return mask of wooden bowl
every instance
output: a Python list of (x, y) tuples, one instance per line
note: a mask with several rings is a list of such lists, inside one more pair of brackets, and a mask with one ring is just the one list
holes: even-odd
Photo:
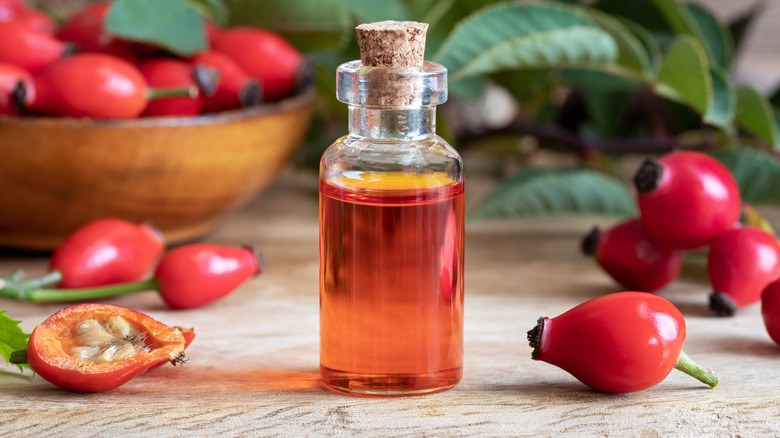
[(310, 90), (277, 103), (206, 116), (179, 118), (145, 118), (130, 120), (100, 121), (86, 119), (30, 118), (0, 117), (0, 246), (32, 250), (51, 250), (80, 225), (97, 218), (114, 217), (136, 222), (151, 220), (164, 234), (169, 244), (197, 239), (215, 228), (225, 216), (245, 205), (270, 183), (289, 159), (306, 132), (314, 105), (315, 90)]

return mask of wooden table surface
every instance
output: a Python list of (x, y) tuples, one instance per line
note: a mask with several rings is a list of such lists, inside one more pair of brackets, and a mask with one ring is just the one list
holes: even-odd
[[(589, 218), (545, 218), (468, 223), (466, 240), (465, 359), (463, 381), (451, 390), (427, 396), (385, 399), (349, 397), (328, 392), (318, 385), (318, 275), (316, 175), (289, 171), (247, 208), (233, 217), (205, 241), (223, 244), (256, 243), (267, 256), (267, 271), (224, 299), (199, 310), (180, 311), (168, 310), (153, 291), (107, 301), (138, 310), (169, 324), (195, 327), (198, 336), (187, 352), (190, 360), (182, 367), (165, 366), (105, 393), (87, 394), (61, 390), (27, 371), (22, 376), (13, 367), (0, 365), (0, 436), (410, 436), (777, 436), (780, 430), (780, 349), (766, 334), (756, 305), (729, 319), (713, 318), (706, 308), (708, 288), (701, 260), (688, 263), (680, 280), (661, 293), (679, 307), (688, 322), (687, 354), (718, 373), (722, 383), (713, 390), (676, 370), (662, 383), (646, 391), (624, 395), (602, 394), (586, 387), (558, 368), (531, 360), (525, 334), (540, 316), (554, 316), (586, 300), (618, 289), (591, 261), (578, 252), (579, 239), (595, 223), (608, 224), (610, 220)], [(4, 302), (0, 306), (28, 332), (63, 305)], [(47, 257), (0, 254), (0, 275), (22, 267), (29, 276), (44, 272)], [(476, 184), (466, 196), (475, 198)]]

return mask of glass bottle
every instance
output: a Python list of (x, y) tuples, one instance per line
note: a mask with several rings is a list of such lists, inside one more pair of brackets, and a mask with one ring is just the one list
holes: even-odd
[(464, 204), (463, 163), (457, 152), (435, 133), (435, 106), (447, 100), (447, 76), (445, 67), (430, 61), (413, 67), (374, 67), (352, 60), (337, 69), (337, 98), (349, 106), (349, 133), (332, 144), (323, 155), (320, 166), (320, 367), (323, 386), (334, 391), (370, 395), (406, 395), (430, 393), (450, 388), (460, 380), (462, 373), (463, 341), (463, 286)]

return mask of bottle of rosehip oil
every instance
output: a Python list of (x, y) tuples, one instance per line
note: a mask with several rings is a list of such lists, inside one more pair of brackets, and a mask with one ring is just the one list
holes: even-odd
[(349, 106), (349, 133), (327, 148), (320, 163), (320, 367), (323, 386), (334, 391), (350, 394), (392, 396), (432, 393), (452, 387), (461, 379), (463, 350), (463, 302), (464, 184), (463, 163), (457, 152), (435, 133), (435, 106), (447, 100), (447, 71), (442, 65), (423, 61), (426, 24), (413, 22), (382, 22), (357, 26), (361, 60), (342, 64), (337, 71), (337, 98)]

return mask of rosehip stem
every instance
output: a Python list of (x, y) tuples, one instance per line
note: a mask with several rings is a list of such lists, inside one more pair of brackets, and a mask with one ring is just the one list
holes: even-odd
[(152, 290), (159, 290), (159, 283), (157, 279), (154, 278), (143, 281), (119, 284), (115, 285), (100, 287), (77, 289), (54, 289), (32, 288), (20, 288), (12, 290), (4, 288), (0, 290), (0, 297), (19, 301), (38, 302), (66, 302), (83, 301), (111, 297), (136, 292)]
[(10, 274), (7, 279), (0, 278), (0, 296), (4, 297), (16, 295), (17, 296), (22, 295), (25, 291), (38, 289), (59, 283), (63, 278), (62, 273), (58, 270), (53, 270), (40, 277), (27, 280), (23, 280), (23, 274), (19, 271), (15, 271)]
[(719, 381), (717, 376), (711, 371), (703, 368), (694, 361), (683, 351), (681, 351), (680, 355), (675, 365), (675, 368), (697, 379), (713, 388), (717, 385)]
[(176, 97), (185, 97), (194, 98), (198, 96), (198, 88), (193, 86), (194, 87), (176, 88), (147, 88), (146, 93), (147, 100), (155, 100)]

